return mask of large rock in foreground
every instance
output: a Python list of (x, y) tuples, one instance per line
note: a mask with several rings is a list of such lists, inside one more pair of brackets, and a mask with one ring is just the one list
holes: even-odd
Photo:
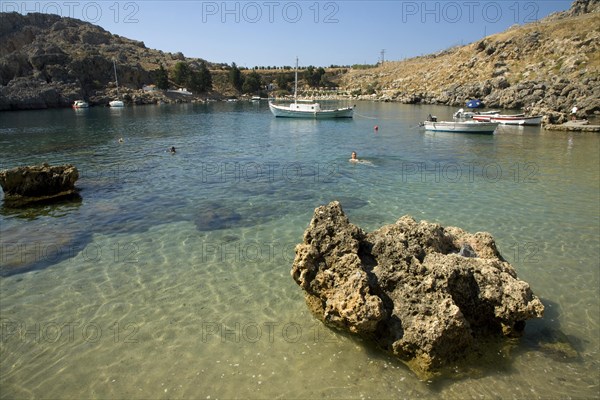
[(338, 201), (316, 209), (312, 220), (304, 235), (304, 241), (296, 247), (296, 254), (291, 273), (294, 279), (304, 290), (307, 305), (315, 316), (328, 325), (346, 330), (374, 341), (400, 358), (420, 376), (432, 376), (453, 362), (465, 357), (478, 340), (495, 335), (518, 336), (522, 334), (527, 319), (543, 316), (544, 307), (525, 281), (518, 280), (514, 269), (497, 251), (493, 237), (487, 233), (470, 234), (458, 228), (423, 222), (418, 223), (407, 215), (395, 222), (368, 234), (349, 222)]
[(8, 170), (0, 171), (0, 185), (4, 192), (4, 199), (5, 203), (11, 206), (18, 206), (34, 202), (45, 201), (50, 201), (72, 195), (76, 193), (75, 183), (79, 176), (77, 168), (70, 164), (55, 166), (51, 166), (45, 163), (41, 165), (18, 167)]

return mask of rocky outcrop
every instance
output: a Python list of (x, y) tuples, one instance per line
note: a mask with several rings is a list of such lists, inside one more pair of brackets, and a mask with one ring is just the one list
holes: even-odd
[(596, 13), (600, 12), (600, 0), (574, 0), (569, 10), (559, 13), (550, 17), (551, 18), (557, 18), (572, 17), (590, 13)]
[(193, 66), (201, 60), (182, 57), (181, 53), (173, 54), (147, 48), (142, 42), (114, 35), (98, 26), (78, 20), (50, 14), (32, 13), (25, 15), (14, 12), (0, 14), (0, 101), (0, 110), (38, 109), (69, 106), (77, 99), (85, 99), (93, 105), (105, 105), (116, 96), (113, 60), (116, 60), (121, 95), (129, 95), (125, 102), (135, 104), (155, 103), (159, 101), (169, 102), (169, 98), (153, 99), (141, 92), (142, 85), (155, 83), (158, 70), (161, 64), (167, 69), (173, 67), (177, 61), (186, 61)]
[(74, 185), (79, 176), (77, 168), (70, 164), (55, 166), (51, 166), (45, 163), (37, 166), (30, 166), (18, 167), (8, 170), (0, 171), (0, 185), (4, 192), (4, 203), (10, 206), (22, 206), (33, 202), (50, 201), (76, 194), (77, 190)]
[(313, 218), (305, 232), (303, 243), (298, 245), (291, 273), (294, 279), (305, 292), (306, 303), (313, 314), (327, 325), (351, 332), (371, 340), (398, 357), (422, 377), (429, 377), (438, 373), (451, 363), (464, 358), (482, 338), (522, 335), (527, 319), (543, 316), (544, 307), (526, 282), (519, 280), (513, 267), (501, 257), (490, 234), (484, 233), (470, 234), (457, 227), (443, 227), (437, 224), (416, 221), (407, 215), (395, 222), (368, 234), (349, 222), (338, 201), (315, 209)]

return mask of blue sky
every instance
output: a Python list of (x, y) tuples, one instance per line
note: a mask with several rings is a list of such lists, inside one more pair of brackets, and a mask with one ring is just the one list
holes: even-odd
[(3, 0), (0, 4), (2, 11), (17, 11), (23, 13), (38, 11), (73, 17), (96, 24), (113, 33), (133, 39), (144, 41), (147, 47), (170, 52), (182, 51), (187, 57), (199, 57), (214, 62), (236, 63), (241, 66), (293, 65), (297, 55), (301, 65), (328, 66), (332, 64), (347, 65), (378, 62), (384, 48), (386, 60), (396, 60), (434, 52), (456, 45), (465, 44), (481, 39), (485, 35), (503, 31), (512, 25), (533, 22), (553, 12), (567, 10), (572, 0), (486, 1), (357, 1), (306, 1), (268, 0), (246, 1), (199, 1), (195, 0), (175, 1), (153, 0), (119, 1), (111, 0), (81, 1), (65, 0), (28, 2)]

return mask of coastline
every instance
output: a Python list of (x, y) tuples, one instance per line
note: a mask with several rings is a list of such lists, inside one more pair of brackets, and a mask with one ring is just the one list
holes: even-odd
[(600, 132), (600, 125), (585, 124), (568, 122), (563, 124), (550, 124), (544, 125), (544, 130), (558, 131), (581, 132)]
[[(251, 101), (251, 95), (227, 96), (214, 90), (200, 95), (181, 94), (174, 91), (151, 91), (124, 89), (123, 97), (127, 106), (136, 106), (170, 104), (203, 104), (222, 101)], [(443, 102), (430, 101), (421, 103), (409, 102), (387, 97), (381, 97), (376, 94), (366, 95), (353, 95), (342, 89), (337, 91), (318, 90), (301, 92), (298, 96), (298, 101), (351, 101), (382, 102), (402, 104), (413, 104), (454, 107), (461, 107), (461, 105), (450, 105)], [(568, 121), (569, 115), (558, 110), (539, 111), (545, 116), (541, 126), (546, 130), (553, 131), (586, 132), (600, 132), (600, 124), (596, 115), (591, 115), (591, 121), (586, 120)], [(54, 105), (42, 105), (38, 102), (7, 108), (0, 108), (0, 112), (51, 109), (72, 108), (72, 103), (62, 103)], [(91, 107), (109, 107), (108, 102), (112, 97), (110, 89), (92, 96), (89, 102)], [(269, 97), (268, 100), (285, 101), (293, 101), (293, 95), (275, 97)], [(493, 107), (503, 110), (511, 110), (501, 107)]]

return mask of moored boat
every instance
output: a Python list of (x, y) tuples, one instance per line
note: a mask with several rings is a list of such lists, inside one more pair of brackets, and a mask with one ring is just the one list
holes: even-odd
[(462, 108), (461, 108), (453, 114), (453, 118), (458, 119), (469, 119), (473, 117), (477, 113), (470, 111), (466, 111)]
[(493, 122), (462, 121), (424, 121), (422, 124), (426, 130), (438, 132), (474, 133), (481, 134), (492, 134), (500, 123)]
[(86, 101), (82, 100), (75, 100), (72, 106), (75, 109), (89, 108), (89, 104)]
[(474, 114), (479, 115), (496, 115), (500, 113), (500, 111), (498, 110), (491, 110), (487, 111), (478, 111)]
[(306, 104), (295, 102), (288, 105), (276, 105), (270, 102), (269, 107), (275, 117), (302, 118), (318, 119), (341, 118), (353, 118), (353, 107), (340, 108), (336, 109), (322, 109), (319, 103), (308, 103)]
[(460, 119), (466, 119), (473, 118), (473, 116), (480, 115), (495, 115), (500, 113), (501, 112), (497, 110), (481, 111), (466, 111), (462, 108), (453, 114), (454, 119), (455, 118)]
[(322, 109), (319, 103), (314, 102), (310, 103), (299, 103), (297, 99), (298, 69), (298, 59), (296, 59), (294, 98), (294, 102), (286, 105), (279, 105), (275, 104), (271, 101), (269, 101), (269, 108), (275, 117), (299, 118), (318, 119), (347, 118), (352, 118), (353, 116), (354, 107), (349, 107), (333, 109)]
[(124, 102), (120, 100), (114, 100), (109, 102), (109, 106), (115, 108), (119, 108), (124, 107)]
[[(113, 100), (109, 102), (109, 106), (115, 108), (120, 108), (124, 107), (124, 102), (121, 100), (116, 99), (118, 100)], [(115, 79), (116, 88), (117, 92), (117, 97), (119, 97), (119, 91), (117, 73), (115, 60), (113, 58), (113, 64)]]
[(542, 120), (543, 116), (526, 116), (523, 114), (505, 115), (499, 114), (494, 115), (477, 115), (473, 116), (473, 120), (483, 122), (497, 122), (502, 124), (511, 125), (540, 125)]

